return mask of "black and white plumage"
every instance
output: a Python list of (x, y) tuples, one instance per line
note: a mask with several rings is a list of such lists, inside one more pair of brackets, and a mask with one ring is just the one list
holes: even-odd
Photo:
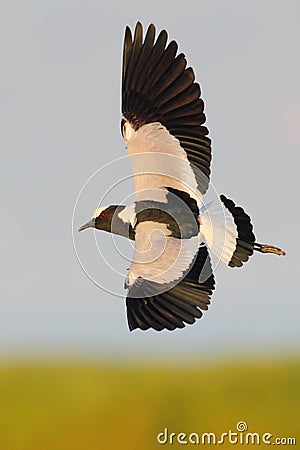
[(79, 230), (92, 227), (124, 236), (135, 241), (134, 257), (125, 281), (125, 286), (128, 290), (126, 301), (129, 330), (139, 328), (143, 330), (150, 328), (160, 331), (164, 329), (173, 330), (194, 322), (208, 307), (215, 284), (208, 249), (231, 267), (241, 267), (256, 250), (263, 253), (285, 254), (280, 248), (256, 243), (250, 218), (241, 207), (237, 207), (233, 201), (221, 195), (219, 200), (205, 205), (202, 197), (208, 189), (211, 170), (211, 143), (205, 123), (204, 105), (199, 84), (195, 82), (194, 69), (187, 67), (185, 55), (177, 53), (177, 45), (174, 40), (167, 44), (167, 34), (164, 29), (157, 37), (154, 25), (150, 24), (144, 37), (141, 23), (137, 23), (133, 37), (130, 29), (126, 27), (123, 52), (122, 89), (122, 111), (121, 130), (131, 159), (134, 179), (135, 204), (126, 206), (118, 205), (98, 208), (90, 221)]
[[(146, 151), (172, 155), (188, 162), (187, 167), (181, 165), (180, 182), (186, 181), (189, 187), (194, 186), (201, 194), (205, 193), (208, 187), (210, 173), (211, 151), (211, 140), (207, 137), (208, 129), (203, 125), (205, 122), (204, 105), (199, 84), (195, 82), (195, 76), (192, 68), (186, 68), (187, 63), (185, 56), (181, 53), (177, 55), (178, 44), (172, 40), (167, 46), (167, 32), (163, 29), (155, 41), (155, 27), (151, 24), (148, 28), (144, 41), (143, 36), (142, 24), (137, 23), (133, 38), (129, 27), (126, 27), (123, 52), (122, 91), (122, 133), (125, 139), (130, 155), (136, 151), (140, 153)], [(135, 177), (135, 190), (140, 191), (139, 177)], [(198, 169), (197, 173), (200, 179), (193, 180), (197, 176), (192, 170), (191, 164)], [(160, 156), (160, 170), (164, 165), (164, 159)], [(152, 188), (154, 181), (145, 175)], [(183, 190), (187, 190), (185, 185)]]
[[(185, 327), (185, 323), (190, 324), (194, 323), (196, 319), (201, 318), (203, 310), (207, 310), (210, 303), (210, 298), (215, 286), (215, 282), (208, 253), (206, 246), (200, 246), (197, 255), (191, 268), (186, 276), (177, 284), (168, 290), (158, 295), (149, 295), (145, 292), (144, 296), (140, 298), (132, 297), (130, 291), (126, 300), (128, 322), (130, 330), (138, 328), (145, 330), (149, 328), (153, 328), (158, 331), (165, 329), (172, 330)], [(201, 283), (198, 279), (202, 273), (203, 280)]]

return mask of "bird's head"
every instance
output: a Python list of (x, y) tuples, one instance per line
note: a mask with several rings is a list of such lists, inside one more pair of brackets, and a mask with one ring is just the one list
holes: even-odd
[(80, 227), (78, 231), (81, 231), (88, 228), (95, 228), (97, 229), (106, 231), (111, 232), (111, 227), (113, 219), (113, 217), (116, 211), (117, 206), (111, 205), (113, 206), (106, 206), (97, 208), (93, 214), (91, 219), (85, 224)]

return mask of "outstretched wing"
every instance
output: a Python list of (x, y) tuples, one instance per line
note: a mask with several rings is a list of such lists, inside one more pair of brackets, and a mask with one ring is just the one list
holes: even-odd
[(197, 319), (203, 316), (202, 310), (207, 310), (210, 303), (210, 298), (214, 289), (215, 282), (207, 249), (204, 245), (198, 248), (197, 255), (192, 264), (192, 266), (186, 275), (177, 285), (154, 292), (158, 287), (152, 282), (145, 280), (140, 283), (140, 288), (144, 295), (138, 298), (131, 295), (131, 288), (126, 299), (128, 325), (131, 331), (138, 328), (145, 330), (152, 328), (158, 331), (165, 329), (171, 330), (184, 327), (186, 323), (191, 325)]
[[(155, 28), (153, 24), (149, 26), (144, 39), (142, 26), (138, 21), (133, 38), (129, 27), (126, 28), (124, 42), (122, 84), (122, 133), (125, 139), (129, 153), (132, 158), (135, 181), (135, 191), (165, 186), (169, 186), (189, 192), (192, 197), (196, 198), (195, 191), (204, 195), (208, 187), (210, 173), (211, 151), (211, 140), (207, 137), (208, 131), (204, 125), (205, 121), (204, 107), (199, 84), (195, 82), (195, 76), (192, 68), (186, 68), (187, 62), (183, 53), (177, 54), (177, 42), (171, 41), (167, 46), (167, 33), (163, 29), (155, 40)], [(140, 153), (145, 154), (141, 159)]]

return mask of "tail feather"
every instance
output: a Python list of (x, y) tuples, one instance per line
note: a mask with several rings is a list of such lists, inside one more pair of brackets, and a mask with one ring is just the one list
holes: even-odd
[(265, 244), (261, 244), (257, 243), (249, 215), (245, 212), (243, 208), (236, 206), (234, 202), (221, 194), (220, 198), (221, 202), (215, 201), (200, 210), (200, 230), (204, 237), (209, 248), (226, 263), (231, 267), (241, 267), (250, 257), (254, 251), (265, 253), (271, 253), (279, 255), (285, 255), (284, 251), (277, 247)]
[(228, 264), (231, 267), (241, 267), (243, 263), (248, 261), (249, 258), (253, 253), (255, 241), (255, 236), (253, 232), (253, 227), (249, 215), (245, 212), (243, 208), (236, 206), (234, 202), (223, 195), (221, 195), (220, 198), (225, 207), (232, 214), (237, 231), (238, 236), (236, 239), (236, 247), (233, 254), (231, 259)]

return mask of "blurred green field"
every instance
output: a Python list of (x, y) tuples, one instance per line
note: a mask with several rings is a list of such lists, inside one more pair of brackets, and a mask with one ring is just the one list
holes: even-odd
[[(270, 433), (275, 437), (296, 437), (300, 446), (299, 430), (300, 382), (300, 360), (289, 361), (212, 363), (195, 366), (187, 364), (158, 364), (76, 363), (8, 363), (0, 365), (0, 450), (95, 450), (101, 449), (124, 450), (166, 448), (212, 448), (214, 445), (171, 444), (161, 445), (156, 441), (157, 434), (168, 428), (169, 432), (197, 433), (212, 432), (219, 435), (229, 430), (236, 431), (237, 422), (246, 421), (249, 432)], [(234, 448), (243, 448), (252, 446), (236, 444)], [(232, 446), (227, 443), (220, 447), (227, 448)]]

